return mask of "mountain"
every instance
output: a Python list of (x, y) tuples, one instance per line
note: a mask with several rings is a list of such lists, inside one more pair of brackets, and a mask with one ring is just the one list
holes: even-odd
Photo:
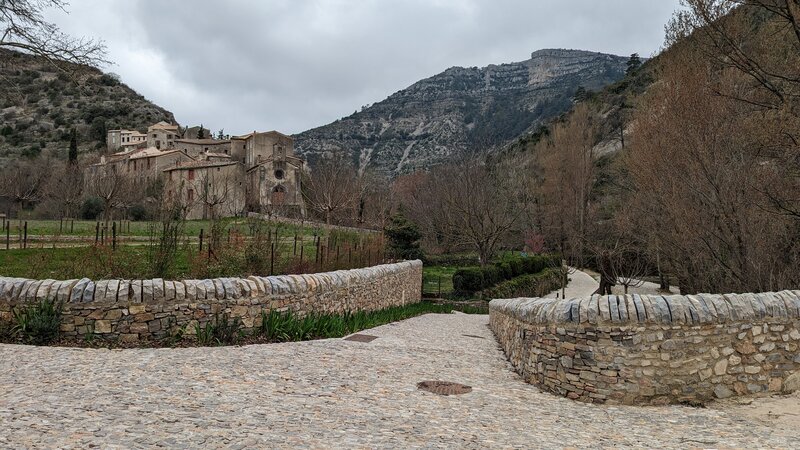
[(0, 166), (3, 159), (25, 156), (31, 157), (51, 154), (65, 157), (69, 142), (69, 129), (74, 126), (78, 132), (79, 151), (88, 152), (105, 147), (106, 130), (122, 126), (128, 128), (145, 129), (148, 125), (161, 121), (176, 123), (172, 113), (152, 103), (120, 81), (115, 75), (106, 73), (94, 68), (72, 65), (67, 72), (61, 71), (43, 59), (35, 56), (7, 50), (0, 50), (0, 82), (4, 86), (0, 91)]
[(371, 167), (388, 176), (394, 176), (445, 162), (460, 152), (469, 149), (484, 151), (509, 142), (568, 110), (576, 91), (581, 86), (588, 90), (596, 90), (623, 78), (628, 58), (579, 50), (548, 49), (534, 52), (527, 61), (476, 68), (453, 67), (437, 75), (420, 81), (348, 117), (296, 135), (295, 149), (312, 163), (323, 154), (344, 154), (362, 170)]

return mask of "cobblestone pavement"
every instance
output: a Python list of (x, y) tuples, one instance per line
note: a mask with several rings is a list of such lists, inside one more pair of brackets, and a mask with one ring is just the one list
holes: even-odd
[[(549, 395), (523, 382), (510, 368), (487, 326), (488, 316), (428, 315), (362, 332), (380, 337), (368, 344), (337, 339), (311, 342), (219, 348), (99, 350), (0, 345), (0, 447), (79, 447), (128, 448), (158, 446), (174, 448), (193, 447), (411, 448), (562, 447), (795, 447), (800, 437), (800, 427), (776, 426), (729, 409), (678, 407), (613, 407), (588, 405)], [(471, 394), (446, 397), (417, 390), (416, 383), (425, 380), (446, 380), (473, 386)]]

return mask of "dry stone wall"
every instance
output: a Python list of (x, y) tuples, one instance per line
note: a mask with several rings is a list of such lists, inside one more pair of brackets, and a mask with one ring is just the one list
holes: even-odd
[(262, 310), (290, 310), (301, 315), (309, 313), (337, 313), (380, 310), (388, 307), (416, 303), (421, 300), (422, 262), (416, 260), (359, 269), (300, 275), (172, 281), (160, 279), (142, 280), (110, 280), (94, 281), (87, 279), (59, 281), (0, 277), (0, 319), (11, 320), (16, 306), (53, 298), (63, 304), (62, 334), (69, 336), (95, 334), (105, 338), (116, 338), (127, 341), (165, 337), (184, 326), (186, 335), (194, 333), (196, 324), (202, 325), (213, 319), (215, 312), (241, 318), (245, 329), (260, 326)]
[(550, 392), (585, 402), (627, 404), (703, 403), (713, 399), (764, 392), (792, 391), (800, 387), (800, 291), (783, 291), (778, 293), (670, 296), (623, 295), (595, 296), (577, 299), (498, 299), (490, 302), (490, 325), (511, 363), (526, 381)]

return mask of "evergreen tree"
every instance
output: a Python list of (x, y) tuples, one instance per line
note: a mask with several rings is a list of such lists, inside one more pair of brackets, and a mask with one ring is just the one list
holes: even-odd
[(399, 210), (391, 219), (390, 224), (386, 227), (385, 232), (387, 239), (387, 248), (392, 256), (396, 258), (409, 259), (415, 259), (423, 257), (419, 242), (421, 234), (415, 224), (406, 218), (402, 210)]
[(197, 139), (203, 139), (205, 138), (205, 134), (203, 125), (201, 124), (199, 129), (197, 133)]
[(76, 164), (78, 155), (77, 140), (77, 136), (76, 129), (72, 127), (71, 131), (69, 148), (68, 155), (68, 160), (69, 164)]
[(633, 53), (630, 57), (626, 64), (627, 68), (626, 71), (626, 75), (631, 75), (642, 65), (640, 57), (638, 53)]

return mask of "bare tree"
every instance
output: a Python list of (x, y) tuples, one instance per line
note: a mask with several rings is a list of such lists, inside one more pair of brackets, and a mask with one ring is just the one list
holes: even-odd
[(56, 213), (60, 217), (76, 217), (83, 194), (84, 183), (81, 169), (77, 164), (63, 163), (53, 168), (43, 188), (44, 197), (49, 200), (51, 207), (51, 214)]
[(55, 24), (48, 22), (44, 19), (44, 11), (53, 8), (63, 10), (69, 3), (63, 0), (1, 0), (0, 5), (0, 48), (9, 48), (40, 56), (61, 70), (66, 70), (62, 62), (93, 66), (108, 63), (105, 59), (105, 47), (103, 42), (85, 38), (76, 38), (62, 33)]
[(309, 208), (322, 216), (327, 224), (331, 223), (345, 212), (355, 210), (361, 198), (364, 186), (354, 167), (342, 158), (321, 159), (310, 174), (305, 173), (303, 177), (303, 193), (304, 199)]
[(50, 164), (48, 160), (40, 159), (36, 160), (16, 160), (5, 167), (0, 178), (0, 196), (7, 198), (15, 205), (15, 210), (18, 212), (30, 204), (40, 200), (43, 195), (43, 189), (49, 170)]
[[(211, 225), (210, 248), (218, 248), (224, 231), (224, 226), (221, 218), (234, 215), (242, 210), (244, 196), (238, 180), (234, 174), (227, 170), (219, 172), (211, 168), (202, 170), (202, 174), (189, 184), (197, 194), (196, 202), (203, 208), (203, 219), (210, 219)], [(192, 205), (186, 205), (190, 210)]]
[(513, 184), (515, 177), (507, 176), (500, 170), (488, 166), (477, 157), (469, 157), (456, 164), (438, 168), (431, 176), (421, 195), (428, 198), (435, 197), (440, 198), (435, 204), (441, 210), (432, 212), (440, 223), (441, 232), (458, 245), (466, 246), (476, 251), (482, 265), (487, 264), (496, 253), (502, 243), (506, 241), (523, 213), (523, 209), (519, 202), (519, 192)]
[(97, 165), (88, 176), (86, 182), (86, 190), (88, 194), (98, 197), (102, 200), (104, 206), (103, 219), (106, 228), (111, 220), (111, 214), (114, 209), (125, 205), (134, 190), (133, 184), (130, 179), (116, 170), (116, 167), (109, 165)]
[(549, 138), (539, 143), (538, 148), (539, 165), (544, 174), (539, 187), (539, 193), (543, 232), (548, 239), (572, 266), (582, 267), (588, 252), (586, 246), (589, 239), (589, 232), (595, 215), (592, 201), (594, 194), (593, 189), (596, 174), (594, 148), (597, 138), (592, 114), (587, 105), (579, 104), (567, 120), (554, 126)]

